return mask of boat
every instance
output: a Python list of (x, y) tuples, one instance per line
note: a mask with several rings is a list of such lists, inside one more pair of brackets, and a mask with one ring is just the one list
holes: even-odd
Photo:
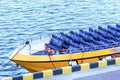
[(35, 41), (31, 40), (30, 41), (26, 41), (20, 44), (13, 52), (9, 57), (10, 60), (21, 66), (31, 72), (35, 72), (44, 70), (58, 68), (66, 66), (71, 66), (86, 63), (91, 62), (95, 62), (101, 60), (108, 60), (108, 59), (120, 57), (120, 24), (115, 24), (115, 26), (108, 25), (105, 27), (98, 26), (97, 28), (93, 29), (94, 28), (89, 28), (86, 30), (82, 29), (78, 29), (78, 31), (74, 31), (72, 30), (68, 32), (60, 32), (56, 34), (52, 34), (49, 38), (36, 40)]

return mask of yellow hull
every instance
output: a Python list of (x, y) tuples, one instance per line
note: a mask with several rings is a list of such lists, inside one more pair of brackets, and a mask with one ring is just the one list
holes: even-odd
[[(51, 69), (56, 68), (67, 66), (71, 65), (70, 64), (69, 61), (75, 61), (77, 65), (78, 64), (89, 62), (94, 62), (99, 60), (99, 58), (107, 56), (110, 56), (114, 54), (118, 54), (119, 53), (119, 49), (120, 47), (116, 47), (118, 48), (113, 48), (101, 50), (93, 51), (89, 52), (77, 53), (66, 54), (56, 55), (47, 56), (49, 55), (39, 55), (41, 56), (35, 55), (27, 55), (19, 53), (14, 56), (15, 57), (11, 56), (10, 55), (9, 59), (22, 66), (27, 69), (27, 70), (31, 72), (35, 72), (43, 70)], [(118, 51), (115, 51), (116, 50)]]

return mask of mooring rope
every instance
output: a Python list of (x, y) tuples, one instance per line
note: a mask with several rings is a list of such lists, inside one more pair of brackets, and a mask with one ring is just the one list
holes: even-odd
[(10, 59), (0, 70), (1, 71), (3, 71), (6, 66), (10, 63)]
[(50, 60), (54, 68), (56, 68), (51, 57), (53, 55), (49, 54), (48, 55)]
[[(16, 52), (14, 56), (11, 58), (13, 59), (19, 51), (20, 51), (24, 48), (29, 44), (29, 41), (26, 41), (24, 46)], [(4, 69), (11, 61), (10, 60), (4, 65), (3, 66), (0, 70), (1, 71), (5, 70)]]

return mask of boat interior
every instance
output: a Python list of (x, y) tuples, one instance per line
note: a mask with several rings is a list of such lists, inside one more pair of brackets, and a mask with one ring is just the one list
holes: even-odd
[[(100, 26), (98, 26), (98, 28), (94, 30), (93, 28), (89, 28), (88, 31), (80, 29), (79, 30), (78, 32), (72, 31), (70, 31), (67, 33), (60, 32), (59, 34), (52, 34), (52, 38), (50, 39), (49, 43), (47, 43), (45, 44), (45, 48), (48, 52), (53, 50), (55, 53), (55, 51), (59, 51), (61, 55), (62, 54), (75, 53), (81, 52), (85, 52), (99, 50), (110, 48), (112, 48), (120, 46), (120, 25), (118, 24), (117, 23), (115, 27), (114, 27), (110, 25), (106, 25), (108, 26), (105, 28), (104, 28)], [(36, 52), (35, 54), (37, 54)]]
[[(31, 44), (32, 49), (33, 49), (36, 51), (34, 51), (30, 54), (35, 55), (41, 55), (58, 54), (71, 54), (69, 53), (75, 54), (73, 53), (88, 52), (98, 50), (106, 49), (110, 48), (119, 47), (120, 45), (120, 24), (116, 24), (115, 26), (107, 25), (107, 27), (104, 27), (98, 26), (96, 30), (96, 28), (94, 29), (92, 28), (88, 28), (88, 30), (79, 29), (78, 31), (70, 31), (66, 33), (62, 32), (60, 32), (57, 34), (52, 34), (51, 38), (46, 40), (42, 40), (37, 42), (32, 45)], [(22, 52), (23, 50), (21, 52), (21, 53), (25, 53), (26, 52)], [(35, 46), (37, 47), (32, 47)], [(37, 50), (35, 50), (36, 48)]]

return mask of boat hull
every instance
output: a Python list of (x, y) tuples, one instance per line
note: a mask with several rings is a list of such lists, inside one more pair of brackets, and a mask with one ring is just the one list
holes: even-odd
[[(93, 62), (98, 61), (98, 58), (91, 58), (89, 59), (80, 60), (68, 61), (54, 61), (56, 62), (51, 61), (47, 62), (48, 61), (42, 62), (41, 61), (39, 62), (40, 61), (36, 62), (38, 61), (34, 62), (22, 61), (13, 61), (16, 63), (20, 65), (26, 69), (31, 72), (35, 72), (44, 70), (58, 68), (66, 66), (77, 65), (75, 64), (80, 64), (88, 62)], [(75, 63), (70, 63), (73, 62)]]
[(96, 62), (96, 61), (104, 59), (106, 57), (111, 56), (109, 57), (114, 56), (115, 58), (116, 54), (118, 57), (120, 54), (119, 52), (120, 48), (118, 47), (119, 48), (115, 48), (100, 50), (88, 52), (76, 53), (67, 54), (51, 55), (27, 55), (19, 53), (14, 56), (15, 57), (11, 56), (10, 55), (9, 59), (15, 62), (15, 63), (20, 65), (26, 69), (31, 72), (35, 72), (49, 69), (58, 68), (62, 67), (67, 66), (75, 65), (89, 62)]

